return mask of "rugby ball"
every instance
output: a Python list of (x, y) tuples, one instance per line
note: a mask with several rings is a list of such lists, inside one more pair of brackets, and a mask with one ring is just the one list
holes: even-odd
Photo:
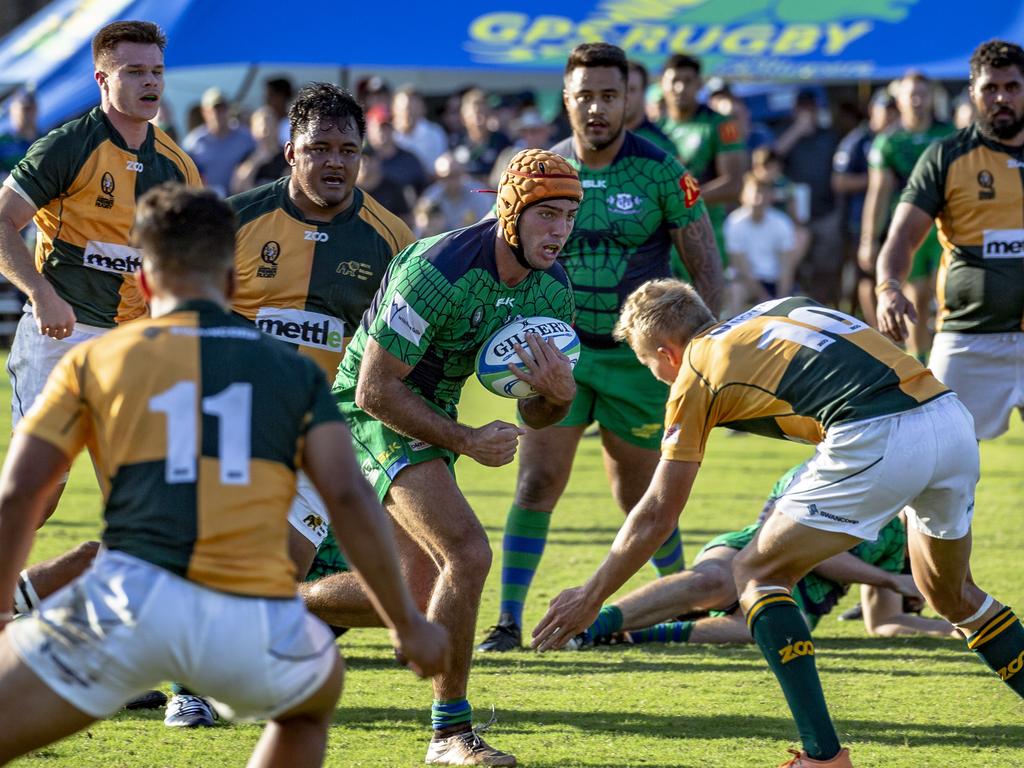
[(537, 394), (532, 386), (516, 377), (508, 368), (510, 362), (522, 370), (528, 370), (516, 351), (515, 344), (520, 344), (529, 352), (526, 336), (531, 331), (544, 338), (554, 340), (561, 352), (569, 357), (571, 365), (575, 367), (580, 355), (580, 343), (577, 335), (569, 323), (551, 317), (535, 316), (513, 320), (494, 333), (480, 349), (476, 358), (476, 375), (485, 388), (503, 397), (516, 398), (526, 398)]

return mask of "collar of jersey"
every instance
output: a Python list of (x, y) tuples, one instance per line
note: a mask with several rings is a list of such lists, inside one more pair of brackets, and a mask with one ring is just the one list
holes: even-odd
[(94, 115), (102, 122), (106, 129), (110, 140), (115, 146), (127, 152), (133, 153), (139, 156), (147, 154), (151, 154), (154, 150), (154, 129), (152, 125), (148, 125), (146, 138), (137, 150), (128, 147), (124, 139), (103, 111), (101, 107), (97, 106), (93, 111)]

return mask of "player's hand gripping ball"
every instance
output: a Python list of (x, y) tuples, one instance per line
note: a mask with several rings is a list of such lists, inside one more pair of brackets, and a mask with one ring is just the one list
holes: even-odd
[(515, 319), (496, 331), (479, 350), (476, 360), (476, 374), (483, 386), (498, 395), (511, 398), (526, 398), (537, 394), (531, 385), (515, 376), (508, 368), (510, 362), (524, 372), (528, 370), (529, 360), (524, 363), (515, 349), (515, 344), (520, 344), (528, 353), (527, 333), (532, 332), (545, 339), (552, 339), (560, 351), (569, 358), (571, 364), (574, 368), (580, 356), (580, 344), (578, 336), (568, 323), (554, 318), (539, 316)]

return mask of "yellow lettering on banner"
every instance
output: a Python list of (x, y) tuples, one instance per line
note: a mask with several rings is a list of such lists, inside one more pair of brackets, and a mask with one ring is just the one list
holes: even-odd
[(522, 39), (523, 44), (530, 45), (542, 40), (560, 40), (573, 32), (573, 22), (568, 18), (556, 16), (538, 16), (529, 27)]
[(800, 55), (811, 52), (815, 49), (822, 33), (818, 26), (807, 24), (792, 24), (783, 28), (781, 33), (776, 40), (772, 48), (772, 53), (776, 55), (791, 56)]
[(723, 40), (720, 47), (724, 53), (736, 55), (759, 55), (767, 49), (776, 29), (771, 25), (745, 25), (732, 30)]
[[(576, 33), (576, 38), (572, 42), (573, 45), (583, 42), (611, 41), (609, 30), (612, 26), (609, 21), (600, 19), (596, 19), (582, 22), (578, 27)], [(566, 40), (565, 42), (568, 48), (570, 41)]]
[(718, 41), (722, 34), (723, 28), (717, 25), (705, 28), (699, 38), (695, 40), (696, 27), (690, 26), (682, 26), (678, 28), (669, 45), (669, 51), (684, 51), (697, 54), (706, 52)]
[(827, 40), (824, 51), (826, 55), (834, 56), (842, 53), (849, 44), (872, 31), (874, 25), (869, 21), (858, 21), (846, 27), (839, 23), (828, 23), (827, 28)]
[(509, 43), (518, 39), (528, 19), (525, 14), (513, 13), (490, 13), (474, 19), (469, 28), (469, 33), (472, 39), (493, 43)]
[(619, 43), (619, 47), (628, 52), (640, 50), (653, 54), (661, 53), (661, 44), (668, 35), (669, 30), (666, 26), (646, 25), (636, 25), (628, 30)]

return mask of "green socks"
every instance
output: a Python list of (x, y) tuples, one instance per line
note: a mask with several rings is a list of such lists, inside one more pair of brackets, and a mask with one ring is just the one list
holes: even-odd
[(1001, 611), (967, 639), (968, 648), (972, 650), (985, 661), (988, 666), (999, 675), (1000, 679), (1019, 695), (1024, 697), (1024, 642), (1024, 628), (1010, 607), (1004, 607)]

